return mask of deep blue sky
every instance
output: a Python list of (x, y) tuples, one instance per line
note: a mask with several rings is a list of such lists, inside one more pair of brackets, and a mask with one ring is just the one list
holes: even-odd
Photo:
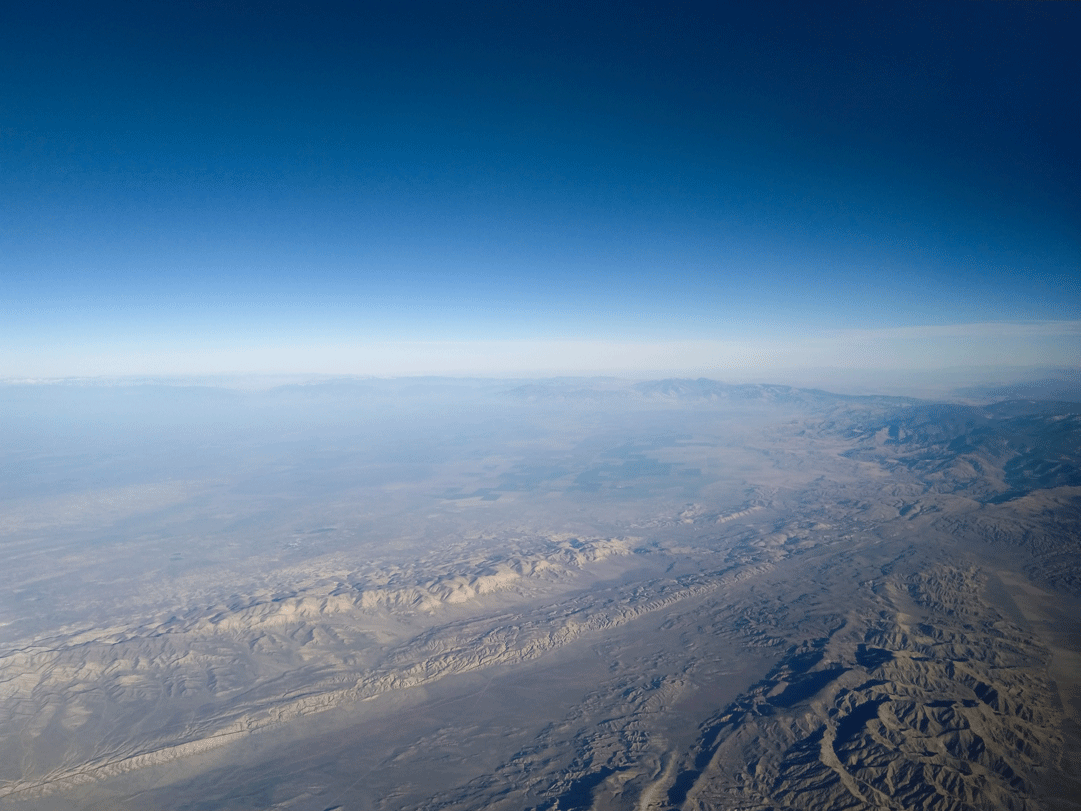
[[(1081, 111), (1081, 5), (1072, 3), (718, 4), (550, 3), (45, 3), (6, 8), (0, 32), (0, 341), (8, 347), (0, 375), (239, 370), (304, 371), (304, 353), (335, 345), (338, 361), (310, 364), (312, 371), (394, 372), (349, 348), (389, 342), (609, 341), (634, 342), (782, 342), (809, 335), (872, 335), (874, 330), (998, 322), (1074, 322), (1081, 320), (1081, 177), (1077, 134)], [(1078, 331), (1058, 323), (1021, 362), (1077, 358)], [(972, 364), (1008, 361), (978, 354), (980, 339), (968, 347)]]

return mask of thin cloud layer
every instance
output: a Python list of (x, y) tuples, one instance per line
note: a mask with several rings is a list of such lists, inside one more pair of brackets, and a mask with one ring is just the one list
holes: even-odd
[(542, 376), (547, 375), (700, 375), (747, 379), (811, 368), (855, 371), (932, 370), (958, 367), (1081, 366), (1081, 321), (1015, 324), (995, 323), (926, 326), (872, 330), (836, 330), (739, 340), (583, 340), (579, 339), (434, 341), (342, 340), (330, 342), (283, 341), (238, 345), (205, 343), (197, 347), (167, 344), (135, 346), (120, 344), (68, 348), (64, 353), (28, 350), (4, 355), (0, 372), (5, 377), (45, 377), (256, 373), (261, 374)]

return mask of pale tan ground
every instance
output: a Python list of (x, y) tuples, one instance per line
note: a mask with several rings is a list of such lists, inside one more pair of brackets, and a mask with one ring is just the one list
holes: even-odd
[[(646, 451), (626, 451), (600, 418), (571, 422), (542, 446), (570, 472), (492, 497), (492, 488), (539, 450), (507, 450), (435, 469), (421, 484), (391, 483), (346, 491), (323, 503), (292, 502), (284, 521), (269, 496), (233, 501), (213, 480), (120, 489), (39, 503), (15, 503), (0, 519), (11, 561), (4, 582), (21, 590), (4, 631), (0, 671), (0, 802), (21, 809), (347, 809), (980, 808), (1073, 809), (1081, 792), (1076, 726), (1081, 710), (1081, 604), (1064, 590), (1081, 488), (1052, 487), (997, 505), (984, 496), (1007, 488), (997, 457), (932, 459), (890, 444), (884, 430), (840, 429), (871, 418), (846, 410), (812, 417), (787, 412), (744, 422), (700, 412), (679, 420), (680, 436), (647, 446), (660, 417), (636, 435)], [(128, 558), (95, 555), (90, 532), (130, 533)], [(40, 539), (58, 527), (78, 530), (43, 562)], [(160, 526), (185, 527), (192, 543), (151, 531)], [(201, 515), (210, 515), (208, 536), (196, 535)]]

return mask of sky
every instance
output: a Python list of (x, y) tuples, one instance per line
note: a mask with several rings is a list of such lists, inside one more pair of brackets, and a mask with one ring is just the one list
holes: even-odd
[(1081, 366), (1081, 170), (1076, 134), (1081, 116), (1081, 5), (1073, 3), (378, 3), (272, 2), (68, 3), (43, 1), (6, 8), (0, 31), (0, 378), (214, 373), (431, 374), (695, 373), (734, 380), (812, 368), (921, 370), (960, 367)]

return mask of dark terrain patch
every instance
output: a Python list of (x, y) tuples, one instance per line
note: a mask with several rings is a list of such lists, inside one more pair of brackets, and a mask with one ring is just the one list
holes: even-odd
[(861, 643), (857, 649), (855, 656), (857, 663), (868, 670), (872, 670), (880, 666), (893, 660), (894, 654), (890, 651), (881, 648), (869, 647)]
[(775, 707), (788, 708), (800, 702), (813, 697), (831, 682), (848, 670), (848, 668), (839, 667), (807, 673), (790, 682), (786, 688), (777, 696), (768, 699), (769, 703)]
[(577, 811), (589, 808), (593, 802), (593, 791), (609, 776), (616, 772), (609, 767), (602, 767), (599, 771), (588, 774), (574, 781), (567, 790), (557, 799), (555, 808)]

